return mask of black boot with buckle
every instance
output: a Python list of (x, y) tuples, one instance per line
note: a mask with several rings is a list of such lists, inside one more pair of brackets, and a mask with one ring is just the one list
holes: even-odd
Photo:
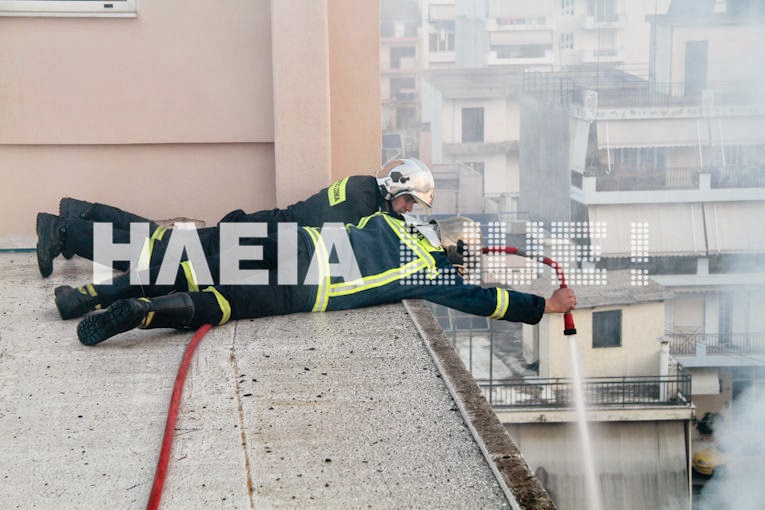
[(195, 310), (194, 303), (188, 293), (177, 293), (151, 299), (143, 298), (118, 300), (103, 312), (86, 317), (78, 325), (77, 332), (80, 342), (85, 345), (92, 346), (116, 335), (137, 328), (145, 329), (164, 328), (183, 329), (191, 325)]

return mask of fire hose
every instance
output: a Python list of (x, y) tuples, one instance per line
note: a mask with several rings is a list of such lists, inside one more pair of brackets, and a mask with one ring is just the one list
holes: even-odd
[[(510, 254), (537, 260), (550, 267), (554, 270), (558, 279), (561, 288), (567, 288), (564, 273), (559, 263), (547, 257), (532, 256), (523, 250), (515, 247), (505, 246), (482, 247), (482, 253), (486, 254), (499, 253)], [(576, 329), (571, 311), (564, 314), (564, 335), (568, 336), (576, 334)]]
[(164, 485), (174, 435), (177, 416), (186, 375), (195, 350), (208, 331), (213, 327), (209, 324), (205, 324), (198, 329), (188, 345), (178, 370), (172, 394), (160, 452), (155, 473), (155, 477), (147, 505), (147, 510), (154, 510), (158, 508)]

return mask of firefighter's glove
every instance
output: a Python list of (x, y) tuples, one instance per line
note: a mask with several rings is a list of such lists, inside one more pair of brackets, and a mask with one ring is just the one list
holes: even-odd
[(453, 245), (446, 247), (446, 253), (448, 258), (451, 263), (458, 271), (461, 276), (464, 276), (466, 270), (466, 266), (470, 257), (470, 253), (467, 244), (461, 240), (457, 240), (457, 246)]

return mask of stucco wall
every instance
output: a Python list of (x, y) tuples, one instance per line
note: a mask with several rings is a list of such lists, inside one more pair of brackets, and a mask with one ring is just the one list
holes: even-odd
[(136, 19), (0, 17), (0, 183), (0, 200), (5, 212), (0, 219), (0, 248), (34, 246), (34, 215), (40, 210), (56, 212), (59, 197), (69, 195), (114, 204), (153, 218), (187, 216), (213, 224), (227, 211), (238, 208), (253, 210), (289, 205), (344, 175), (375, 172), (379, 167), (380, 141), (379, 86), (379, 3), (375, 0), (235, 0), (219, 6), (194, 0), (186, 2), (141, 2)]
[[(680, 420), (668, 421), (589, 423), (590, 435), (592, 439), (594, 463), (602, 500), (602, 508), (643, 510), (649, 508), (689, 508), (688, 462), (685, 447), (685, 422)], [(585, 459), (576, 423), (538, 423), (534, 424), (504, 424), (531, 468), (560, 508), (575, 509), (589, 509), (586, 492)]]
[[(617, 376), (642, 376), (659, 374), (659, 338), (663, 335), (664, 323), (664, 309), (662, 301), (626, 306), (614, 306), (577, 310), (574, 315), (577, 332), (576, 337), (582, 376), (586, 377)], [(621, 347), (592, 348), (592, 312), (611, 310), (622, 309)], [(568, 345), (562, 346), (560, 342), (569, 342), (562, 335), (562, 318), (558, 329), (554, 323), (549, 325), (549, 350), (547, 354), (541, 353), (540, 369), (547, 358), (549, 365), (549, 371), (545, 377), (570, 377), (572, 373)]]

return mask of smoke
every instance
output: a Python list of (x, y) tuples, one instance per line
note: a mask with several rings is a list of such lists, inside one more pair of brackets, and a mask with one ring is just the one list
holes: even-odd
[(716, 468), (714, 476), (706, 483), (702, 490), (698, 510), (762, 510), (765, 506), (765, 494), (761, 486), (765, 478), (765, 429), (762, 425), (765, 418), (765, 394), (755, 386), (744, 391), (734, 400), (732, 417), (721, 423), (715, 425), (715, 435), (718, 447), (726, 456), (724, 466)]

